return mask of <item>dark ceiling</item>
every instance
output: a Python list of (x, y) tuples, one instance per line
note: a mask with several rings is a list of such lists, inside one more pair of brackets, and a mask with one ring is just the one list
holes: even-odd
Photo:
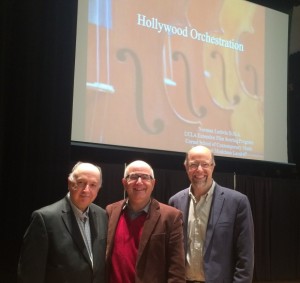
[(251, 2), (264, 6), (275, 9), (276, 10), (288, 13), (292, 10), (292, 8), (300, 5), (300, 0), (249, 0), (247, 1)]

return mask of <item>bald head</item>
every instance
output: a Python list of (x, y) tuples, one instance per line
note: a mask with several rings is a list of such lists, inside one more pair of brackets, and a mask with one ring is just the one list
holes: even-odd
[(154, 173), (152, 167), (147, 163), (141, 160), (136, 160), (127, 165), (124, 172), (124, 179), (131, 171), (135, 170), (148, 169), (150, 173), (150, 174), (154, 179)]
[(184, 164), (186, 167), (187, 163), (192, 155), (197, 155), (206, 156), (204, 157), (209, 158), (212, 164), (215, 165), (215, 161), (213, 152), (208, 148), (204, 146), (199, 145), (192, 148), (186, 153)]
[(82, 172), (91, 172), (96, 175), (97, 177), (98, 175), (100, 187), (102, 183), (102, 172), (100, 167), (95, 165), (91, 163), (81, 162), (82, 161), (78, 162), (77, 162), (72, 169), (70, 175), (69, 173), (69, 178), (71, 181), (75, 181), (78, 176)]

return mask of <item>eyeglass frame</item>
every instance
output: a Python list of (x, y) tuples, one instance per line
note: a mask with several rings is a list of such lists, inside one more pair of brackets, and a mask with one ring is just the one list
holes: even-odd
[(187, 164), (187, 166), (190, 171), (194, 171), (198, 169), (199, 167), (200, 165), (201, 167), (201, 168), (205, 170), (210, 168), (210, 167), (215, 164), (212, 162), (209, 163), (205, 162), (196, 162), (198, 163), (193, 163)]
[[(140, 177), (142, 181), (148, 182), (154, 179), (154, 177), (152, 175), (148, 174), (143, 174), (131, 173), (129, 174), (124, 178), (128, 181), (136, 181), (134, 182), (138, 181), (138, 180)], [(132, 179), (132, 176), (137, 176), (137, 178)], [(147, 176), (147, 178), (144, 177)]]

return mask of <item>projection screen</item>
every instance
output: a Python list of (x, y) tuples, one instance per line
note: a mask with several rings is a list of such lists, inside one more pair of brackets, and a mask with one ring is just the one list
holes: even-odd
[(218, 156), (279, 162), (287, 163), (287, 96), (288, 26), (289, 18), (287, 14), (246, 1), (238, 0), (150, 0), (89, 0), (79, 0), (78, 15), (72, 127), (72, 141), (94, 144), (158, 150), (176, 152), (185, 152), (194, 145), (206, 145)]

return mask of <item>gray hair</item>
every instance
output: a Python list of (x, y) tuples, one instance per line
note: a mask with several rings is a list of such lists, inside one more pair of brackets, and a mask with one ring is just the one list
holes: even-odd
[(126, 178), (128, 174), (128, 172), (130, 168), (131, 167), (136, 163), (141, 163), (149, 167), (150, 171), (150, 174), (153, 178), (154, 180), (154, 173), (153, 169), (149, 164), (144, 161), (140, 160), (135, 160), (137, 161), (134, 161), (129, 164), (125, 167), (124, 174), (124, 178)]
[(100, 166), (90, 163), (86, 162), (78, 161), (73, 167), (69, 175), (69, 180), (74, 181), (76, 175), (76, 171), (77, 169), (80, 165), (85, 163), (90, 164), (94, 166), (98, 169), (100, 173), (100, 177), (102, 177), (102, 170)]

